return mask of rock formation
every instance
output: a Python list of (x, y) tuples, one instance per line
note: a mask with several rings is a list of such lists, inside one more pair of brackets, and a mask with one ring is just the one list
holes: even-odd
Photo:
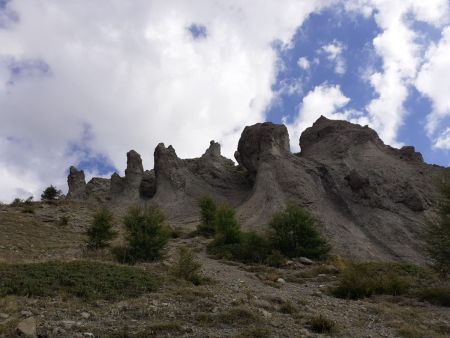
[(204, 196), (210, 196), (219, 202), (227, 202), (237, 209), (237, 214), (244, 228), (262, 230), (272, 214), (291, 202), (304, 206), (313, 212), (322, 225), (322, 230), (333, 246), (335, 253), (358, 259), (387, 259), (423, 262), (421, 234), (425, 225), (433, 214), (433, 204), (437, 196), (435, 181), (448, 169), (424, 163), (421, 155), (412, 147), (397, 149), (385, 145), (374, 130), (344, 121), (334, 121), (321, 117), (303, 133), (300, 139), (301, 152), (297, 155), (290, 152), (288, 131), (285, 126), (271, 123), (261, 123), (244, 128), (235, 156), (239, 165), (221, 155), (220, 144), (211, 141), (210, 146), (200, 158), (190, 159), (180, 159), (172, 146), (158, 145), (154, 153), (154, 170), (144, 171), (140, 155), (131, 150), (127, 155), (127, 167), (124, 178), (114, 173), (110, 180), (94, 179), (84, 186), (84, 174), (72, 167), (69, 176), (69, 198), (91, 199), (93, 195), (100, 194), (102, 199), (116, 201), (123, 205), (141, 200), (162, 207), (172, 223), (194, 225), (198, 220), (198, 200)]
[(68, 198), (75, 199), (85, 199), (86, 187), (85, 175), (83, 170), (77, 170), (77, 168), (73, 166), (72, 165), (69, 169), (69, 174), (67, 179), (69, 190), (67, 196)]

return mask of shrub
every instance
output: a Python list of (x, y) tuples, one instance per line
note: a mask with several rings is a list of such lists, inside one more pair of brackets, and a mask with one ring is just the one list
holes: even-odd
[(441, 287), (439, 288), (429, 288), (423, 289), (418, 292), (418, 297), (421, 301), (425, 301), (435, 305), (441, 306), (450, 307), (450, 287)]
[(127, 247), (114, 249), (114, 253), (120, 261), (130, 263), (135, 263), (139, 261), (153, 261), (161, 258), (161, 251), (168, 242), (170, 235), (170, 230), (164, 224), (164, 216), (160, 209), (148, 207), (131, 207), (128, 211), (124, 219), (124, 223), (126, 231), (126, 235)]
[(304, 209), (290, 204), (284, 211), (275, 214), (269, 223), (271, 231), (270, 236), (273, 247), (278, 250), (287, 257), (306, 257), (316, 259), (322, 259), (326, 257), (330, 249), (329, 245), (320, 235), (316, 227), (316, 222), (312, 215)]
[(0, 298), (7, 295), (32, 296), (41, 297), (67, 295), (90, 300), (97, 299), (125, 299), (140, 296), (143, 292), (155, 291), (158, 283), (156, 277), (139, 268), (84, 261), (73, 261), (71, 262), (51, 262), (24, 264), (0, 264)]
[(235, 213), (234, 209), (226, 205), (223, 205), (217, 209), (216, 215), (214, 219), (214, 226), (216, 233), (214, 240), (214, 246), (234, 244), (240, 243), (241, 239), (241, 234), (240, 227), (235, 217)]
[[(113, 216), (111, 212), (104, 208), (97, 212), (94, 216), (92, 222), (86, 232), (88, 237), (87, 242), (88, 247), (92, 249), (96, 249), (106, 247), (110, 244), (108, 243), (117, 236), (117, 232), (112, 229), (112, 222)], [(61, 224), (64, 225), (68, 223), (68, 216), (62, 216), (66, 218), (61, 218)]]
[(208, 197), (203, 197), (199, 202), (201, 221), (197, 229), (199, 233), (203, 235), (208, 236), (214, 235), (215, 231), (214, 225), (214, 221), (216, 216), (217, 207), (215, 203), (212, 198)]
[(62, 197), (62, 193), (61, 190), (56, 189), (53, 185), (51, 185), (45, 189), (41, 195), (41, 200), (46, 201), (54, 201), (59, 199)]
[(201, 264), (195, 260), (193, 253), (188, 249), (184, 247), (180, 247), (178, 251), (178, 255), (177, 260), (172, 268), (172, 271), (174, 275), (187, 281), (191, 282), (195, 285), (200, 285), (202, 281), (202, 277), (200, 276), (199, 271), (201, 267)]
[(266, 264), (273, 267), (281, 267), (286, 262), (286, 258), (277, 250), (273, 250), (265, 260), (265, 264)]
[(33, 196), (31, 196), (24, 200), (19, 198), (15, 198), (11, 203), (10, 206), (16, 207), (21, 206), (31, 206), (33, 201)]
[(331, 291), (333, 295), (340, 298), (351, 299), (358, 299), (372, 296), (378, 294), (392, 295), (394, 296), (406, 293), (410, 289), (410, 284), (406, 277), (401, 274), (399, 266), (395, 264), (357, 263), (349, 265), (341, 274), (339, 282), (336, 288)]
[(433, 262), (434, 269), (444, 276), (450, 274), (450, 184), (448, 181), (444, 181), (440, 186), (441, 192), (441, 198), (439, 202), (438, 215), (437, 217), (430, 225), (425, 236), (426, 240), (426, 248), (429, 255)]
[(68, 225), (69, 221), (69, 217), (66, 215), (64, 215), (60, 217), (59, 220), (59, 224), (60, 226), (64, 226)]
[(336, 328), (336, 323), (321, 314), (313, 317), (309, 320), (308, 324), (310, 325), (312, 331), (318, 333), (331, 333), (335, 332)]
[(216, 245), (214, 241), (209, 248), (209, 252), (221, 258), (239, 261), (245, 263), (257, 263), (261, 264), (265, 263), (266, 259), (271, 252), (268, 240), (264, 237), (259, 235), (254, 232), (241, 232), (239, 236), (240, 238), (239, 242), (230, 244), (224, 244)]

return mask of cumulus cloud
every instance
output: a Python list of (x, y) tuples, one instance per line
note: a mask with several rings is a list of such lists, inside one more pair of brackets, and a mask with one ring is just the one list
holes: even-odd
[(341, 112), (340, 110), (346, 106), (351, 100), (343, 94), (339, 85), (335, 85), (321, 84), (323, 85), (317, 86), (304, 97), (300, 106), (297, 117), (295, 119), (292, 123), (286, 123), (291, 139), (291, 147), (293, 151), (298, 151), (299, 149), (298, 141), (301, 134), (304, 130), (312, 125), (321, 115), (333, 119), (349, 119), (351, 115), (347, 112)]
[(322, 46), (322, 51), (325, 52), (328, 60), (333, 62), (335, 66), (334, 70), (336, 74), (341, 75), (345, 74), (346, 70), (346, 63), (344, 58), (342, 54), (345, 48), (345, 47), (342, 43), (338, 41), (333, 41), (335, 42)]
[[(199, 156), (212, 138), (221, 141), (226, 155), (231, 156), (243, 126), (264, 119), (265, 108), (273, 97), (272, 87), (276, 73), (276, 53), (271, 46), (274, 41), (288, 45), (296, 30), (310, 13), (320, 9), (327, 1), (244, 1), (232, 0), (210, 1), (127, 1), (49, 0), (15, 0), (8, 3), (0, 13), (0, 112), (2, 121), (0, 127), (0, 200), (9, 200), (22, 190), (37, 195), (42, 188), (50, 183), (65, 187), (65, 170), (69, 165), (83, 160), (78, 152), (71, 152), (70, 144), (80, 143), (86, 124), (92, 131), (93, 136), (88, 143), (90, 154), (102, 156), (122, 172), (125, 165), (125, 152), (133, 148), (142, 154), (145, 167), (151, 167), (153, 150), (158, 142), (173, 144), (179, 155), (183, 157)], [(22, 65), (15, 69), (11, 64)], [(39, 67), (28, 66), (37, 63)]]
[(309, 60), (305, 57), (300, 57), (297, 62), (297, 64), (301, 69), (306, 70), (310, 68), (310, 64)]
[(399, 145), (397, 138), (399, 128), (403, 125), (406, 114), (404, 104), (415, 81), (420, 67), (423, 62), (424, 51), (428, 46), (418, 38), (419, 34), (414, 30), (413, 23), (419, 21), (435, 27), (440, 27), (449, 21), (449, 13), (450, 7), (447, 0), (433, 0), (425, 1), (403, 0), (352, 0), (344, 3), (347, 10), (359, 11), (365, 15), (374, 15), (375, 20), (381, 31), (373, 41), (374, 50), (380, 57), (383, 63), (382, 70), (372, 72), (367, 77), (377, 96), (366, 107), (371, 127), (375, 128), (386, 143), (393, 145)]
[(450, 149), (450, 128), (446, 128), (436, 139), (433, 145), (434, 148), (439, 149)]
[[(441, 120), (446, 116), (450, 115), (450, 97), (449, 93), (450, 87), (450, 77), (447, 75), (450, 74), (450, 26), (443, 30), (441, 39), (438, 44), (433, 44), (426, 54), (425, 61), (420, 70), (416, 82), (417, 89), (431, 100), (433, 105), (433, 112), (428, 117), (427, 130), (431, 137), (438, 127)], [(443, 143), (441, 137), (438, 141), (440, 146), (437, 148), (442, 148)]]

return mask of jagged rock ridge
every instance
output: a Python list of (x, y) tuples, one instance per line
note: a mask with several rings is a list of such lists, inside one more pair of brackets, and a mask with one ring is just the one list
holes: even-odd
[(397, 149), (385, 145), (374, 130), (344, 121), (336, 121), (321, 117), (300, 136), (301, 154), (290, 153), (288, 132), (286, 126), (269, 123), (261, 123), (245, 128), (239, 141), (235, 157), (239, 165), (221, 155), (219, 144), (213, 141), (202, 157), (194, 159), (180, 159), (172, 146), (158, 145), (154, 153), (154, 170), (144, 171), (140, 156), (134, 150), (127, 153), (127, 166), (124, 179), (115, 173), (110, 180), (94, 179), (86, 185), (83, 172), (71, 167), (68, 179), (69, 189), (68, 198), (86, 200), (94, 198), (118, 202), (122, 205), (143, 201), (160, 206), (174, 223), (195, 224), (198, 220), (198, 200), (204, 196), (210, 196), (220, 202), (226, 202), (237, 208), (239, 218), (244, 228), (263, 229), (271, 215), (289, 203), (299, 204), (311, 210), (322, 223), (324, 233), (332, 243), (335, 253), (349, 257), (363, 259), (387, 259), (423, 262), (421, 235), (424, 227), (433, 214), (433, 204), (437, 196), (435, 181), (448, 169), (424, 163), (421, 155), (412, 147)]

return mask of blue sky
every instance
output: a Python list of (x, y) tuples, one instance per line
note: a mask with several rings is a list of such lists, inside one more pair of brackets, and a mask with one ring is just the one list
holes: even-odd
[(52, 183), (65, 190), (67, 169), (72, 164), (84, 169), (88, 178), (95, 176), (109, 177), (115, 170), (123, 175), (127, 150), (134, 149), (142, 155), (146, 169), (153, 168), (153, 150), (158, 143), (172, 144), (180, 157), (196, 157), (202, 154), (212, 139), (221, 142), (224, 156), (232, 157), (243, 126), (266, 120), (286, 124), (290, 134), (292, 151), (299, 151), (298, 138), (320, 115), (369, 125), (376, 130), (385, 143), (393, 146), (414, 145), (427, 162), (447, 166), (450, 161), (450, 7), (449, 0), (286, 0), (282, 2), (275, 0), (197, 0), (189, 1), (137, 0), (130, 3), (80, 0), (0, 0), (0, 181), (0, 201), (8, 201), (17, 196), (39, 195), (42, 188)]

